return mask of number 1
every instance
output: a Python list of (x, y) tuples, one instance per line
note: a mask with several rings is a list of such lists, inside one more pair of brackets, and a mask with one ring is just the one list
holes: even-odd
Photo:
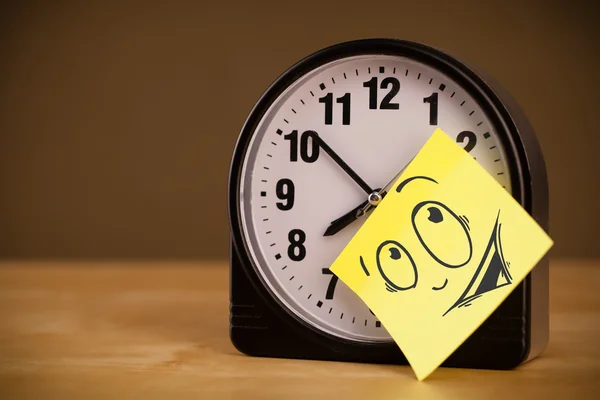
[(425, 103), (429, 103), (430, 105), (430, 125), (437, 125), (438, 123), (438, 93), (433, 93), (432, 95), (423, 99), (424, 104)]

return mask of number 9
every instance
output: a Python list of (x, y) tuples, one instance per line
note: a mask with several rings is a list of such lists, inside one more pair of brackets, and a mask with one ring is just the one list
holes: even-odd
[(276, 204), (278, 209), (285, 211), (292, 209), (294, 202), (294, 198), (295, 190), (293, 182), (289, 179), (284, 178), (279, 180), (276, 185), (276, 194), (278, 198), (286, 202), (277, 202)]

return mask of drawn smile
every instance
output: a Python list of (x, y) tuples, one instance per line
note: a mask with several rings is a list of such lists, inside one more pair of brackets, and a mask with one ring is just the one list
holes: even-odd
[(448, 283), (448, 279), (445, 279), (445, 281), (441, 287), (432, 287), (432, 290), (437, 291), (442, 290), (447, 284)]

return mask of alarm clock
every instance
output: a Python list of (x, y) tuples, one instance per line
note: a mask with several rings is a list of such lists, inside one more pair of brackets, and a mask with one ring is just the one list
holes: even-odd
[[(245, 121), (234, 151), (229, 176), (228, 201), (231, 239), (230, 256), (230, 339), (239, 352), (254, 356), (377, 363), (407, 364), (407, 360), (375, 314), (328, 269), (369, 216), (366, 205), (376, 206), (383, 186), (402, 171), (438, 127), (459, 144), (547, 231), (549, 222), (548, 185), (543, 156), (533, 130), (521, 108), (495, 80), (446, 53), (423, 44), (393, 39), (366, 39), (337, 44), (310, 55), (288, 69), (264, 92)], [(549, 328), (548, 303), (548, 260), (545, 256), (493, 314), (446, 360), (443, 366), (494, 369), (510, 369), (537, 356), (547, 345)]]

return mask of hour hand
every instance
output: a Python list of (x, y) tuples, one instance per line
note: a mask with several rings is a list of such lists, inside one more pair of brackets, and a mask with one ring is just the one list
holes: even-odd
[(344, 215), (331, 222), (324, 234), (324, 236), (331, 236), (343, 229), (357, 219), (365, 215), (367, 211), (376, 206), (385, 196), (388, 193), (379, 187), (369, 195), (366, 201), (365, 201)]
[(343, 229), (365, 213), (362, 211), (369, 203), (369, 201), (367, 200), (345, 214), (331, 222), (330, 226), (326, 230), (323, 236), (330, 236), (334, 235)]

